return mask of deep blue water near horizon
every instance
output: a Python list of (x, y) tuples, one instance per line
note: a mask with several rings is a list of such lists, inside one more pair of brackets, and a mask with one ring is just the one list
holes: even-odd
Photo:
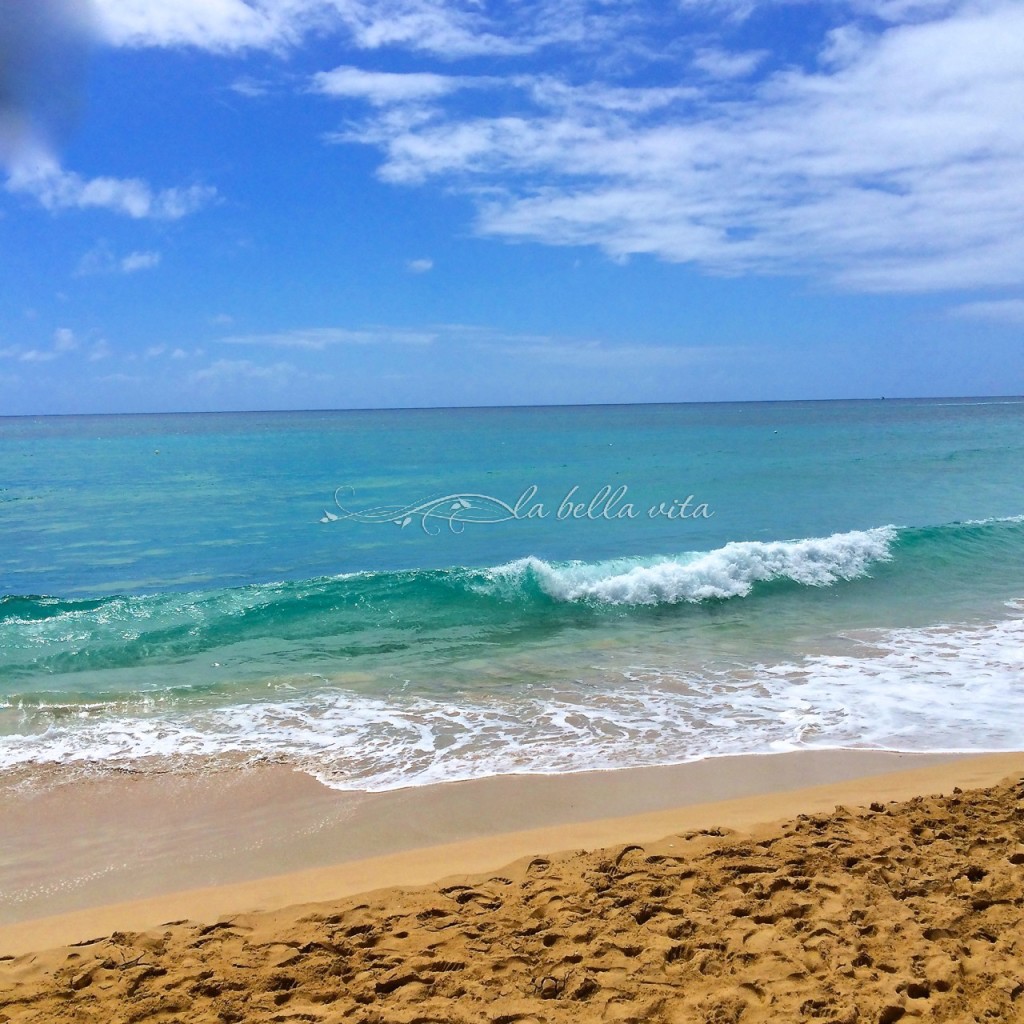
[(883, 746), (908, 750), (1020, 748), (1024, 726), (1024, 399), (1004, 398), (644, 406), (0, 418), (0, 764), (190, 765), (210, 756), (284, 760), (339, 786), (377, 788), (514, 771), (556, 771), (682, 761), (709, 755), (814, 746)]

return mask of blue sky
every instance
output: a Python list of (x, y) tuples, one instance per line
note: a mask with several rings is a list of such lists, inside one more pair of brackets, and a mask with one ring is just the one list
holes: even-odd
[(1024, 393), (1024, 6), (1017, 0), (665, 0), (93, 0), (0, 0), (0, 414), (780, 399)]

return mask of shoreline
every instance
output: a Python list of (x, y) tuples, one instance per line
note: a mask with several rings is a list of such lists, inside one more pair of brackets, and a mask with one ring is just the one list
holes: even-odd
[[(801, 813), (829, 812), (838, 804), (857, 805), (991, 785), (1024, 768), (1024, 753), (973, 755), (921, 755), (847, 749), (729, 757), (676, 766), (557, 776), (510, 776), (381, 793), (343, 794), (287, 769), (271, 768), (203, 777), (132, 776), (80, 781), (34, 793), (13, 792), (0, 809), (0, 833), (14, 837), (0, 855), (0, 955), (14, 955), (123, 930), (142, 930), (184, 918), (210, 924), (227, 914), (272, 910), (395, 886), (423, 885), (444, 877), (495, 870), (519, 858), (557, 851), (656, 840), (680, 830), (719, 827), (746, 829)], [(69, 863), (80, 873), (69, 881)]]

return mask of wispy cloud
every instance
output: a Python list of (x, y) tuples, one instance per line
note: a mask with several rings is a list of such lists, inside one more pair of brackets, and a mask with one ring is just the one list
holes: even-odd
[(0, 357), (26, 363), (42, 363), (51, 362), (76, 351), (80, 348), (80, 342), (74, 331), (70, 328), (61, 326), (55, 329), (52, 336), (52, 346), (48, 348), (32, 347), (28, 348), (18, 345), (8, 346), (0, 349)]
[(64, 327), (58, 327), (54, 333), (54, 348), (56, 352), (65, 352), (72, 351), (78, 348), (78, 341), (74, 333), (70, 328)]
[(228, 88), (233, 92), (247, 98), (259, 98), (268, 95), (271, 90), (271, 86), (267, 82), (248, 76), (244, 76), (235, 80)]
[(436, 99), (466, 86), (471, 80), (432, 73), (397, 73), (369, 71), (350, 66), (340, 66), (332, 70), (316, 73), (312, 79), (312, 90), (327, 96), (363, 99), (372, 104), (380, 106), (394, 103)]
[(408, 49), (450, 57), (517, 54), (527, 52), (539, 45), (537, 14), (550, 7), (550, 0), (543, 0), (534, 6), (534, 16), (515, 26), (491, 20), (485, 6), (472, 0), (388, 0), (387, 4), (375, 0), (333, 0), (331, 6), (357, 47), (372, 50), (398, 46)]
[(298, 380), (319, 380), (326, 379), (325, 375), (307, 373), (290, 363), (281, 361), (268, 365), (260, 364), (251, 360), (239, 360), (219, 359), (189, 375), (189, 380), (195, 384), (212, 388), (229, 387), (253, 383), (280, 387)]
[[(848, 7), (857, 14), (865, 14), (887, 21), (900, 22), (917, 19), (925, 19), (949, 13), (963, 5), (963, 0), (849, 0)], [(815, 0), (678, 0), (682, 8), (703, 15), (711, 14), (723, 16), (735, 22), (744, 21), (760, 9), (789, 6), (793, 7), (810, 6)]]
[(55, 212), (60, 210), (98, 208), (137, 219), (178, 220), (213, 202), (217, 195), (216, 189), (209, 186), (196, 185), (155, 190), (144, 180), (133, 178), (98, 177), (87, 179), (74, 172), (62, 169), (56, 161), (46, 155), (20, 160), (11, 168), (6, 187), (11, 192), (30, 195), (48, 210)]
[(406, 265), (407, 269), (412, 273), (417, 274), (423, 274), (428, 272), (433, 269), (434, 263), (432, 259), (426, 258), (420, 258), (408, 261)]
[(431, 344), (436, 338), (436, 332), (398, 328), (378, 327), (353, 329), (337, 327), (320, 327), (316, 328), (295, 329), (277, 332), (230, 336), (219, 339), (222, 344), (249, 346), (289, 348), (319, 351), (332, 346), (345, 345), (368, 345), (393, 344), (423, 346)]
[(221, 359), (193, 373), (190, 378), (195, 382), (218, 384), (230, 383), (240, 380), (262, 380), (283, 379), (296, 372), (296, 368), (286, 363), (278, 363), (271, 366), (261, 366), (249, 360), (233, 360)]
[[(434, 323), (413, 329), (380, 327), (365, 329), (332, 328), (300, 329), (267, 334), (222, 338), (222, 343), (260, 347), (287, 348), (298, 351), (321, 352), (332, 347), (386, 345), (399, 345), (422, 350), (433, 344), (447, 351), (462, 351), (468, 359), (486, 357), (506, 362), (567, 366), (590, 370), (633, 370), (645, 368), (727, 365), (747, 350), (739, 347), (688, 345), (639, 345), (610, 341), (606, 339), (508, 331), (485, 325), (453, 323)], [(246, 360), (217, 360), (218, 373), (239, 372), (265, 375), (257, 363)]]
[(103, 274), (130, 274), (143, 270), (156, 268), (160, 263), (162, 258), (161, 252), (150, 250), (130, 252), (123, 256), (117, 256), (106, 241), (101, 241), (81, 257), (75, 269), (75, 276), (79, 277)]
[(142, 179), (101, 176), (88, 178), (64, 168), (53, 154), (59, 150), (61, 139), (69, 133), (79, 101), (80, 74), (90, 34), (95, 30), (92, 5), (81, 0), (36, 0), (6, 5), (0, 18), (0, 166), (8, 173), (4, 188), (11, 193), (31, 196), (50, 212), (71, 209), (105, 209), (128, 217), (176, 220), (192, 213), (216, 199), (216, 189), (202, 185), (156, 189)]
[(161, 261), (161, 253), (148, 249), (147, 251), (133, 251), (121, 259), (119, 263), (120, 270), (124, 273), (129, 274), (142, 270), (155, 268)]
[(29, 349), (20, 353), (18, 357), (21, 362), (32, 363), (47, 362), (55, 360), (59, 354), (57, 350), (51, 350)]
[(129, 374), (122, 372), (116, 372), (108, 374), (102, 375), (93, 378), (100, 383), (109, 383), (136, 386), (150, 383), (144, 376), (135, 374)]
[(854, 10), (893, 22), (932, 18), (950, 13), (963, 6), (962, 0), (853, 0)]
[(481, 83), (493, 85), (505, 84), (506, 90), (519, 89), (542, 109), (560, 114), (571, 112), (576, 117), (589, 121), (603, 116), (623, 114), (638, 118), (639, 123), (643, 123), (643, 115), (655, 114), (663, 115), (666, 109), (683, 101), (701, 101), (704, 96), (702, 89), (695, 85), (653, 86), (624, 86), (598, 81), (582, 83), (570, 83), (551, 74), (517, 75), (503, 83), (494, 79), (479, 79)]
[(108, 358), (112, 355), (112, 348), (105, 339), (101, 339), (92, 344), (88, 354), (88, 358), (90, 362), (97, 362), (102, 361)]
[(444, 324), (431, 327), (446, 345), (461, 345), (504, 358), (536, 364), (555, 364), (590, 370), (632, 370), (653, 367), (691, 367), (715, 364), (727, 365), (749, 350), (741, 347), (689, 345), (638, 345), (591, 338), (549, 334), (535, 334), (505, 331), (482, 325)]
[(950, 314), (955, 317), (979, 320), (1014, 326), (1024, 326), (1024, 299), (1006, 299), (1002, 300), (981, 301), (962, 304), (951, 309)]
[(94, 0), (98, 33), (107, 44), (132, 47), (193, 47), (221, 53), (257, 49), (282, 51), (297, 45), (309, 32), (341, 31), (354, 47), (371, 51), (397, 47), (451, 59), (487, 55), (521, 55), (560, 43), (580, 48), (593, 47), (620, 34), (620, 26), (633, 15), (601, 0), (539, 0), (494, 11), (477, 0), (230, 0)]
[[(1018, 0), (834, 0), (815, 51), (794, 55), (736, 48), (740, 21), (806, 0), (681, 0), (676, 4), (610, 4), (603, 0), (537, 0), (512, 6), (463, 0), (93, 0), (93, 31), (112, 46), (194, 47), (221, 53), (295, 48), (312, 33), (337, 33), (376, 64), (403, 50), (402, 67), (440, 57), (440, 70), (375, 70), (346, 64), (307, 78), (305, 89), (353, 104), (331, 141), (372, 146), (381, 154), (380, 178), (400, 186), (433, 183), (471, 198), (478, 234), (508, 240), (598, 247), (615, 260), (643, 254), (724, 274), (810, 274), (861, 291), (900, 291), (1016, 285), (1024, 281), (1024, 122), (1019, 113), (1024, 86), (1024, 8)], [(7, 190), (31, 196), (49, 210), (98, 208), (135, 218), (178, 220), (217, 200), (216, 190), (204, 185), (159, 189), (138, 178), (83, 177), (50, 158), (27, 160), (23, 154), (12, 166)], [(317, 349), (339, 344), (416, 343), (383, 330), (320, 329), (222, 338), (226, 343)], [(140, 251), (121, 258), (115, 268), (127, 273), (153, 266), (160, 254)], [(494, 55), (486, 75), (454, 73), (455, 61)], [(537, 63), (516, 63), (547, 48), (558, 74), (536, 72)], [(231, 87), (243, 95), (262, 95), (266, 83), (243, 76)], [(425, 261), (413, 260), (406, 269), (425, 273)]]
[(712, 365), (728, 365), (748, 350), (728, 346), (644, 345), (616, 344), (595, 341), (548, 338), (519, 343), (494, 346), (495, 350), (507, 356), (528, 360), (532, 363), (574, 367), (581, 370), (630, 371), (646, 368), (689, 368)]
[(738, 52), (731, 52), (715, 47), (699, 49), (693, 60), (694, 67), (716, 78), (741, 78), (751, 74), (768, 56), (768, 51), (762, 50)]
[(252, 4), (241, 0), (93, 0), (97, 18), (97, 30), (104, 42), (119, 46), (137, 47), (154, 46), (164, 47), (187, 46), (221, 52), (249, 49), (278, 49), (298, 40), (320, 3), (295, 3), (290, 0), (256, 0)]
[(735, 76), (754, 70), (753, 57), (705, 48), (697, 58), (710, 70), (735, 75), (727, 92), (682, 81), (674, 94), (596, 81), (586, 88), (538, 76), (532, 92), (521, 75), (494, 89), (492, 114), (470, 113), (450, 95), (438, 98), (429, 117), (408, 116), (392, 106), (335, 136), (335, 140), (373, 145), (382, 152), (381, 179), (404, 185), (434, 180), (473, 197), (480, 234), (557, 245), (596, 245), (616, 259), (641, 254), (698, 265), (717, 273), (809, 273), (825, 276), (843, 287), (869, 291), (905, 291), (1015, 284), (1024, 280), (1024, 213), (1019, 184), (1024, 178), (1024, 128), (1019, 98), (1024, 92), (1024, 5), (1006, 0), (956, 4), (862, 1), (857, 7), (889, 22), (870, 30), (854, 20), (821, 38), (819, 65), (761, 72), (749, 81)]

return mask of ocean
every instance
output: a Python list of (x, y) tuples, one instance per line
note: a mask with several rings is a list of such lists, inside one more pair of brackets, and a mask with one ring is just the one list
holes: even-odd
[(377, 790), (498, 774), (562, 772), (684, 762), (719, 755), (830, 747), (936, 752), (1024, 748), (1024, 398), (588, 407), (0, 418), (0, 771), (198, 770), (212, 762), (289, 764), (341, 789)]

